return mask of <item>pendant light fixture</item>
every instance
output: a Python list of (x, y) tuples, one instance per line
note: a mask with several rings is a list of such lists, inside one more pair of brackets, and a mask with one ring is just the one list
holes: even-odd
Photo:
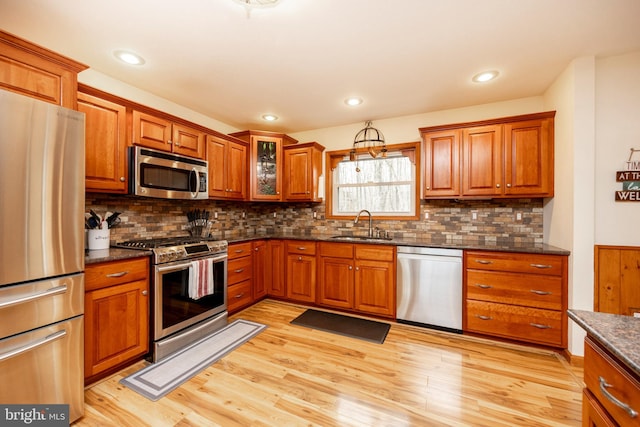
[(280, 0), (233, 0), (237, 3), (245, 7), (248, 19), (250, 16), (251, 10), (255, 8), (266, 8), (271, 7), (276, 5)]
[(379, 130), (373, 127), (371, 121), (367, 121), (364, 128), (357, 133), (354, 139), (353, 146), (349, 156), (350, 160), (352, 161), (356, 159), (356, 153), (358, 149), (363, 148), (370, 154), (372, 158), (377, 158), (378, 154), (383, 158), (387, 156), (387, 151), (384, 136)]

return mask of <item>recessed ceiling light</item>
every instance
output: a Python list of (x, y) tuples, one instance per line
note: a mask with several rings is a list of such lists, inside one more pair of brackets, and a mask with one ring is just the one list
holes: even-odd
[(114, 56), (120, 60), (128, 64), (133, 65), (141, 65), (145, 63), (145, 60), (141, 56), (129, 51), (119, 50), (114, 52)]
[(345, 103), (350, 106), (355, 106), (359, 105), (363, 103), (363, 101), (361, 98), (357, 97), (352, 97), (345, 99)]
[(487, 82), (494, 79), (499, 75), (498, 71), (493, 70), (491, 71), (486, 71), (475, 75), (472, 79), (475, 82), (480, 83)]
[(274, 121), (278, 120), (278, 117), (272, 114), (265, 114), (261, 117), (266, 121)]

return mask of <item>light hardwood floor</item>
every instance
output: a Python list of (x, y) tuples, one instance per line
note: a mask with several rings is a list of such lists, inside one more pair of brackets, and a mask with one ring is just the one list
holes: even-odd
[(555, 353), (440, 332), (393, 323), (384, 344), (380, 345), (289, 324), (305, 307), (265, 300), (233, 316), (267, 324), (267, 329), (157, 402), (152, 402), (118, 383), (120, 379), (144, 366), (147, 362), (141, 362), (87, 389), (85, 393), (86, 414), (75, 426), (430, 426), (580, 426), (582, 373)]

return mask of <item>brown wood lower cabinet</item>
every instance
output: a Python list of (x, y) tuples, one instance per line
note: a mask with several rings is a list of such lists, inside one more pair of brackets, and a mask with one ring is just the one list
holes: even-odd
[(395, 289), (395, 246), (363, 245), (343, 243), (321, 242), (319, 246), (319, 278), (318, 305), (356, 311), (361, 313), (394, 318), (396, 306)]
[(269, 256), (266, 268), (266, 281), (267, 293), (270, 297), (283, 298), (286, 296), (286, 263), (285, 242), (282, 240), (269, 240), (267, 246)]
[(228, 245), (227, 284), (227, 303), (229, 315), (234, 313), (249, 305), (253, 302), (253, 285), (252, 281), (253, 273), (252, 246), (252, 242), (242, 242)]
[(589, 336), (585, 340), (584, 369), (584, 376), (585, 388), (583, 392), (583, 426), (640, 426), (640, 415), (636, 412), (640, 410), (640, 380), (615, 357), (611, 355), (595, 340)]
[(316, 295), (316, 243), (312, 241), (304, 241), (292, 240), (286, 242), (286, 295), (288, 300), (311, 303), (315, 303)]
[(113, 372), (129, 362), (141, 357), (147, 353), (149, 348), (149, 261), (148, 257), (86, 265), (85, 274), (85, 384), (88, 384)]
[(480, 251), (465, 251), (464, 260), (464, 304), (463, 331), (477, 333), (560, 348), (567, 348), (567, 256), (559, 255), (515, 253)]

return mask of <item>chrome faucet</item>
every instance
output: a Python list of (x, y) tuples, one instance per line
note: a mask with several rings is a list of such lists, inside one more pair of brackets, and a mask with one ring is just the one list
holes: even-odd
[(360, 216), (363, 212), (364, 213), (368, 214), (369, 218), (369, 224), (368, 237), (373, 237), (372, 218), (371, 213), (367, 210), (361, 210), (356, 216), (354, 222), (354, 224), (357, 224)]

